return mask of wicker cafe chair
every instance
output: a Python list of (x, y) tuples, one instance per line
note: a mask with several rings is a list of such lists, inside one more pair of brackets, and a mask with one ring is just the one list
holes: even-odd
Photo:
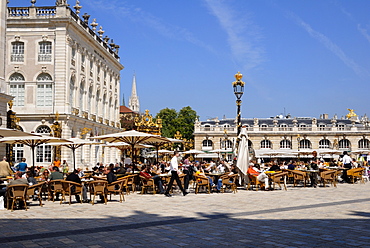
[(82, 205), (82, 184), (70, 181), (62, 181), (63, 192), (63, 196), (62, 199), (66, 201), (65, 197), (66, 195), (69, 196), (69, 205), (71, 205), (71, 201), (72, 195), (80, 195), (80, 202)]
[(230, 188), (234, 194), (237, 192), (236, 179), (237, 181), (238, 175), (239, 174), (235, 174), (231, 175), (223, 176), (221, 177), (222, 181), (222, 185), (226, 187), (222, 187), (221, 191), (224, 193), (226, 188)]
[(264, 186), (264, 183), (259, 181), (260, 180), (258, 180), (256, 175), (247, 174), (248, 176), (249, 182), (248, 180), (247, 190), (249, 190), (252, 185), (254, 185), (256, 189), (256, 191), (258, 191), (258, 187), (260, 187)]
[(7, 193), (7, 206), (8, 210), (10, 206), (11, 205), (11, 210), (14, 211), (14, 206), (17, 201), (22, 201), (24, 205), (26, 212), (27, 210), (27, 205), (26, 201), (27, 197), (27, 190), (29, 186), (29, 185), (24, 184), (21, 184), (17, 185), (9, 185), (7, 188), (6, 195)]
[(362, 183), (365, 183), (363, 177), (364, 168), (353, 168), (355, 169), (351, 169), (347, 171), (347, 175), (351, 181), (353, 185), (355, 182), (355, 180), (359, 180), (361, 184)]
[(92, 181), (89, 183), (90, 191), (90, 198), (91, 200), (91, 195), (93, 195), (93, 199), (91, 201), (92, 205), (94, 205), (96, 195), (100, 195), (103, 197), (105, 205), (106, 203), (107, 205), (107, 181), (101, 180), (94, 180), (96, 181)]
[(298, 181), (303, 181), (304, 185), (304, 187), (306, 187), (307, 179), (307, 173), (305, 172), (300, 171), (296, 170), (292, 170), (291, 172), (293, 175), (294, 185), (293, 183), (294, 187), (295, 187)]
[(280, 188), (281, 189), (282, 189), (281, 184), (282, 181), (283, 183), (284, 189), (287, 190), (286, 181), (287, 175), (288, 177), (288, 172), (281, 172), (271, 175), (270, 179), (271, 181), (274, 185), (274, 189), (275, 189), (275, 185), (278, 184)]
[(135, 193), (136, 185), (136, 175), (128, 175), (130, 176), (125, 176), (127, 177), (127, 181), (126, 186), (127, 184), (126, 190), (128, 190), (128, 194), (130, 194), (132, 189), (132, 193)]
[[(49, 199), (52, 199), (54, 203), (57, 192), (58, 193), (59, 193), (63, 196), (63, 189), (62, 182), (65, 180), (61, 180), (62, 179), (58, 180), (51, 180), (49, 183), (49, 188), (48, 186), (49, 192)], [(61, 196), (60, 203), (62, 203), (63, 197), (62, 198)]]
[(42, 207), (43, 206), (42, 201), (42, 188), (44, 187), (45, 183), (46, 182), (40, 182), (42, 183), (35, 184), (31, 186), (28, 187), (27, 192), (27, 199), (31, 199), (29, 198), (32, 197), (37, 196), (39, 201), (39, 205)]
[(148, 179), (142, 176), (140, 176), (141, 181), (142, 185), (141, 195), (142, 194), (145, 192), (147, 192), (148, 188), (150, 189), (150, 188), (152, 189), (152, 193), (155, 194), (156, 194), (156, 187), (155, 183), (153, 179)]
[(323, 185), (323, 187), (326, 187), (326, 183), (329, 182), (336, 187), (337, 173), (337, 171), (335, 170), (325, 170), (320, 173), (321, 182)]
[(124, 193), (123, 192), (125, 183), (127, 182), (127, 179), (123, 179), (125, 180), (120, 180), (113, 182), (112, 183), (107, 185), (107, 194), (111, 195), (110, 196), (110, 201), (112, 197), (112, 194), (117, 195), (117, 193), (120, 197), (119, 203), (120, 202), (125, 201)]
[(195, 193), (196, 195), (199, 191), (199, 188), (204, 188), (206, 191), (206, 193), (210, 194), (211, 192), (210, 182), (208, 178), (204, 176), (200, 175), (194, 175), (196, 184), (195, 189)]
[[(122, 193), (125, 192), (127, 193), (125, 194), (129, 194), (130, 192), (128, 184), (129, 176), (125, 176), (123, 177), (118, 179), (118, 181), (122, 181), (123, 182), (122, 187)], [(124, 199), (123, 199), (124, 201), (126, 200)]]

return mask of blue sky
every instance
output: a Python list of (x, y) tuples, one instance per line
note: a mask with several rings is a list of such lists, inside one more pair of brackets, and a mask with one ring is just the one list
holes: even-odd
[[(80, 0), (81, 14), (86, 12), (97, 21), (120, 48), (121, 63), (125, 66), (121, 73), (121, 97), (124, 93), (126, 107), (131, 92), (132, 76), (136, 72), (137, 88), (142, 113), (147, 109), (154, 115), (160, 110), (167, 107), (179, 110), (183, 107), (190, 106), (197, 112), (201, 120), (217, 117), (235, 118), (236, 113), (235, 98), (231, 84), (234, 80), (234, 74), (239, 71), (244, 75), (245, 92), (242, 98), (242, 118), (267, 117), (289, 113), (293, 116), (304, 116), (317, 117), (326, 112), (331, 118), (335, 113), (340, 117), (348, 113), (347, 108), (353, 109), (359, 115), (369, 114), (370, 84), (370, 1), (366, 0), (257, 0), (137, 0), (133, 1), (119, 0)], [(10, 6), (30, 6), (30, 1), (10, 0)], [(53, 5), (55, 0), (38, 0), (36, 6)], [(72, 7), (76, 1), (67, 1)]]

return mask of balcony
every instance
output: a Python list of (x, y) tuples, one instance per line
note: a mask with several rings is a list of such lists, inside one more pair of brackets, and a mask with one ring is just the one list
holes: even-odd
[(72, 108), (71, 113), (74, 115), (78, 116), (79, 114), (79, 109), (75, 108)]
[(52, 55), (50, 54), (39, 54), (38, 57), (38, 62), (51, 62), (52, 60)]
[(11, 62), (24, 62), (24, 54), (11, 54)]

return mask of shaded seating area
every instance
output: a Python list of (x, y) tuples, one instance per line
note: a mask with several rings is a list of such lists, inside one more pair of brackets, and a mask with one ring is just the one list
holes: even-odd
[(221, 177), (222, 181), (222, 185), (225, 186), (221, 188), (221, 192), (224, 193), (226, 189), (230, 189), (234, 194), (237, 192), (237, 188), (236, 181), (238, 177), (238, 174), (234, 174), (232, 175), (225, 175)]

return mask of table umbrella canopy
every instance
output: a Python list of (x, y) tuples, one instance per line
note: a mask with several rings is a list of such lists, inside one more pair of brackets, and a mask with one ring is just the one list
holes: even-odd
[(37, 136), (31, 135), (29, 136), (8, 137), (0, 139), (0, 143), (15, 144), (22, 144), (30, 147), (32, 152), (32, 170), (34, 169), (35, 163), (35, 158), (34, 149), (38, 146), (42, 144), (58, 143), (63, 142), (71, 142), (65, 139), (48, 136)]
[(201, 154), (206, 152), (202, 151), (193, 149), (191, 150), (190, 150), (182, 152), (182, 154)]
[(242, 127), (239, 136), (240, 141), (238, 149), (238, 153), (236, 166), (238, 167), (241, 173), (245, 176), (247, 172), (249, 164), (249, 158), (248, 139), (247, 133), (245, 127)]
[(59, 142), (51, 144), (51, 145), (58, 146), (64, 146), (72, 150), (73, 158), (73, 167), (75, 170), (75, 150), (80, 147), (84, 145), (97, 145), (102, 144), (101, 142), (97, 142), (78, 138), (71, 138), (69, 139), (65, 139), (68, 141), (64, 142)]
[[(92, 137), (95, 139), (98, 139), (109, 142), (124, 142), (130, 145), (133, 152), (134, 148), (135, 150), (135, 145), (140, 144), (146, 144), (153, 145), (162, 143), (166, 143), (170, 142), (167, 138), (147, 133), (140, 132), (133, 130), (129, 131), (126, 131), (118, 133), (115, 133), (104, 135)], [(134, 157), (131, 159), (134, 161)], [(135, 155), (132, 151), (133, 156)]]
[[(132, 145), (129, 144), (124, 142), (116, 142), (112, 143), (108, 143), (102, 146), (112, 147), (116, 147), (118, 149), (123, 150), (132, 148)], [(154, 146), (142, 144), (137, 144), (134, 147), (135, 149), (150, 148)]]
[(4, 128), (0, 128), (0, 137), (12, 137), (29, 136), (42, 136), (39, 134), (25, 132), (18, 130)]

